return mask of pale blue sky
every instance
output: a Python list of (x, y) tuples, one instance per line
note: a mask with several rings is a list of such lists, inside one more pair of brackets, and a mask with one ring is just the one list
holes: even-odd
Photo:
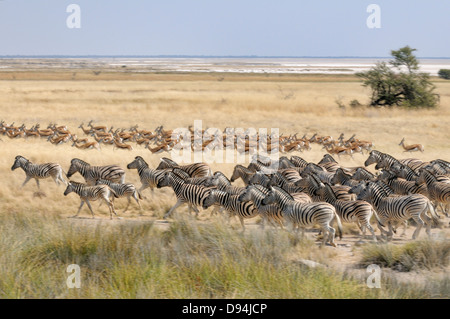
[[(268, 56), (390, 56), (390, 50), (407, 45), (416, 48), (418, 57), (450, 57), (450, 0), (397, 0), (393, 1), (331, 0), (304, 1), (296, 0), (192, 0), (188, 1), (174, 0), (155, 1), (135, 0), (41, 0), (2, 0), (0, 4), (0, 55), (184, 55), (245, 56), (249, 55)], [(66, 25), (66, 7), (73, 2), (81, 7), (81, 29), (69, 29)], [(366, 25), (367, 14), (366, 9), (371, 2), (381, 7), (381, 29), (369, 29)]]

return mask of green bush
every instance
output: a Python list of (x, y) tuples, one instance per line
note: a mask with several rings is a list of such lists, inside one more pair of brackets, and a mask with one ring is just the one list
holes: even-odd
[(441, 78), (449, 80), (450, 78), (450, 69), (440, 69), (438, 73), (439, 77), (441, 77)]

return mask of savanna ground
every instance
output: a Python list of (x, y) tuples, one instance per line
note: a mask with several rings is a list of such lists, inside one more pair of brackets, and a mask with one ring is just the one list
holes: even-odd
[[(257, 220), (246, 220), (247, 229), (243, 234), (236, 219), (228, 223), (220, 216), (210, 216), (210, 211), (202, 211), (197, 219), (187, 214), (187, 207), (180, 207), (172, 219), (163, 222), (162, 216), (176, 201), (171, 189), (144, 190), (141, 212), (133, 201), (127, 213), (121, 213), (127, 201), (119, 198), (115, 203), (121, 219), (110, 220), (106, 205), (92, 205), (97, 218), (92, 220), (86, 206), (76, 219), (70, 217), (78, 210), (79, 198), (74, 194), (63, 197), (64, 188), (49, 180), (40, 182), (44, 196), (37, 196), (34, 180), (20, 189), (25, 176), (22, 170), (10, 171), (15, 156), (21, 154), (36, 163), (58, 162), (67, 172), (72, 158), (78, 157), (94, 165), (117, 164), (124, 168), (138, 155), (143, 156), (151, 167), (157, 167), (160, 157), (170, 154), (154, 154), (133, 143), (134, 151), (113, 150), (111, 146), (102, 146), (101, 150), (79, 150), (67, 143), (56, 147), (43, 139), (12, 140), (2, 135), (0, 195), (2, 201), (0, 215), (0, 297), (9, 298), (448, 298), (450, 294), (448, 271), (449, 246), (448, 237), (448, 219), (443, 220), (444, 227), (432, 229), (433, 238), (429, 241), (423, 229), (418, 242), (410, 239), (414, 227), (409, 226), (406, 238), (395, 235), (393, 243), (373, 245), (368, 237), (365, 244), (359, 245), (356, 226), (345, 225), (344, 239), (337, 241), (338, 247), (318, 247), (311, 232), (304, 241), (288, 232), (269, 228), (261, 231)], [(129, 128), (137, 123), (140, 129), (153, 129), (162, 124), (166, 130), (193, 125), (195, 120), (203, 120), (203, 127), (279, 128), (280, 133), (317, 134), (338, 137), (340, 133), (374, 142), (375, 148), (399, 158), (414, 157), (424, 160), (450, 159), (450, 82), (436, 79), (435, 84), (441, 99), (439, 108), (431, 110), (352, 108), (347, 105), (352, 99), (367, 102), (369, 93), (354, 76), (308, 75), (173, 74), (105, 72), (96, 75), (90, 70), (80, 71), (63, 70), (55, 72), (0, 72), (0, 119), (29, 127), (39, 122), (44, 129), (50, 122), (68, 126), (72, 133), (83, 136), (79, 125), (91, 121), (116, 128)], [(366, 266), (373, 263), (382, 266), (381, 289), (368, 289)], [(68, 264), (78, 264), (81, 268), (81, 289), (67, 289)], [(425, 153), (406, 154), (398, 144), (404, 136), (407, 143), (423, 143)], [(314, 144), (311, 152), (291, 153), (313, 162), (318, 162), (326, 151)], [(342, 158), (338, 161), (344, 166), (361, 166), (368, 155), (355, 154), (353, 158)], [(220, 170), (230, 177), (235, 164), (211, 163), (212, 171)], [(140, 185), (136, 170), (127, 170), (127, 181)], [(302, 265), (301, 259), (313, 260), (323, 265), (315, 268)], [(77, 173), (72, 179), (83, 181)], [(344, 103), (346, 107), (338, 107), (337, 101)]]

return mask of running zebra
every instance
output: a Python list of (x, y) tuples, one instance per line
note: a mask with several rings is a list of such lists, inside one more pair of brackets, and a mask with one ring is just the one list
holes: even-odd
[(158, 182), (157, 187), (159, 188), (169, 186), (172, 188), (176, 196), (177, 200), (176, 204), (164, 215), (164, 219), (168, 218), (175, 210), (175, 209), (186, 202), (189, 206), (189, 214), (192, 208), (195, 212), (197, 217), (199, 212), (196, 206), (200, 206), (203, 207), (204, 200), (210, 193), (212, 189), (199, 185), (189, 184), (185, 183), (184, 179), (177, 174), (177, 168), (173, 169), (173, 170), (166, 172)]
[(126, 212), (131, 202), (131, 197), (133, 197), (138, 205), (140, 210), (142, 210), (142, 209), (140, 202), (138, 201), (143, 199), (141, 195), (137, 189), (136, 188), (134, 184), (129, 183), (117, 184), (119, 183), (114, 183), (108, 180), (99, 179), (98, 181), (97, 179), (96, 185), (106, 185), (110, 187), (119, 198), (122, 197), (127, 197), (128, 201), (127, 205), (124, 211), (122, 212), (124, 213)]
[(394, 194), (401, 195), (417, 194), (421, 194), (428, 197), (427, 186), (424, 184), (417, 185), (415, 181), (406, 180), (402, 178), (398, 178), (391, 172), (386, 170), (382, 170), (380, 174), (377, 178), (382, 181), (387, 185), (393, 190)]
[(332, 179), (331, 180), (331, 184), (335, 185), (338, 184), (352, 187), (360, 183), (359, 182), (359, 181), (354, 180), (352, 177), (352, 175), (345, 173), (343, 169), (342, 168), (338, 168), (335, 173)]
[(162, 159), (161, 157), (161, 162), (156, 169), (173, 168), (178, 168), (184, 171), (191, 177), (202, 177), (211, 176), (212, 174), (211, 170), (208, 164), (204, 163), (196, 163), (185, 165), (179, 165), (175, 162), (167, 158), (163, 157)]
[(418, 179), (416, 183), (419, 185), (423, 183), (426, 185), (430, 200), (431, 200), (440, 205), (445, 205), (445, 209), (443, 209), (445, 215), (449, 218), (448, 210), (450, 206), (450, 184), (441, 182), (439, 182), (437, 178), (434, 174), (427, 170), (423, 169), (420, 174)]
[(324, 187), (319, 191), (327, 203), (331, 204), (336, 208), (336, 212), (340, 217), (342, 222), (351, 223), (356, 223), (361, 231), (361, 236), (360, 240), (362, 241), (365, 235), (366, 227), (371, 232), (374, 242), (377, 242), (377, 239), (374, 230), (370, 224), (370, 220), (373, 214), (377, 221), (378, 229), (382, 230), (383, 225), (378, 216), (372, 205), (365, 201), (360, 200), (352, 201), (339, 200), (336, 196), (331, 187), (327, 182)]
[(366, 169), (362, 167), (358, 167), (353, 174), (352, 177), (353, 180), (362, 181), (367, 181), (371, 180), (375, 178), (375, 175), (370, 172)]
[(270, 222), (274, 221), (282, 228), (284, 228), (283, 223), (283, 218), (281, 210), (277, 204), (262, 205), (262, 200), (268, 195), (270, 191), (266, 188), (260, 185), (250, 185), (245, 188), (244, 192), (238, 197), (238, 201), (246, 202), (251, 201), (255, 206), (258, 212), (262, 218), (262, 226), (264, 229), (265, 222), (266, 220)]
[(232, 185), (230, 180), (222, 173), (222, 172), (218, 171), (213, 174), (213, 175), (210, 180), (206, 183), (205, 184), (206, 187), (216, 187), (220, 190), (224, 191), (232, 195), (238, 195), (242, 193), (245, 189), (244, 187), (236, 186), (237, 185)]
[(157, 186), (159, 181), (163, 178), (164, 174), (172, 169), (151, 169), (145, 160), (140, 156), (136, 156), (132, 162), (127, 165), (127, 169), (137, 169), (141, 184), (142, 184), (138, 191), (140, 193), (147, 188), (151, 189), (152, 194), (154, 194), (154, 190)]
[(422, 228), (426, 223), (426, 231), (429, 236), (431, 236), (431, 218), (425, 214), (429, 211), (433, 220), (437, 221), (438, 218), (429, 199), (424, 196), (419, 194), (415, 194), (403, 196), (389, 197), (380, 186), (373, 182), (367, 182), (365, 186), (356, 198), (359, 200), (365, 200), (372, 204), (378, 213), (381, 223), (389, 226), (389, 232), (386, 232), (383, 228), (382, 233), (385, 234), (388, 241), (392, 239), (393, 235), (393, 228), (397, 223), (401, 223), (411, 218), (416, 222), (417, 226), (413, 234), (412, 239), (416, 239)]
[(72, 216), (73, 218), (77, 217), (80, 212), (82, 208), (84, 203), (86, 202), (91, 212), (93, 219), (95, 216), (91, 206), (90, 201), (95, 201), (101, 198), (107, 204), (110, 211), (110, 217), (112, 220), (112, 212), (117, 216), (117, 214), (114, 208), (113, 201), (114, 197), (118, 197), (116, 193), (107, 185), (101, 185), (91, 186), (84, 184), (70, 181), (63, 195), (66, 196), (70, 193), (73, 192), (80, 196), (81, 203), (77, 212), (76, 215)]
[(372, 164), (376, 163), (375, 169), (390, 169), (394, 165), (400, 166), (405, 165), (412, 169), (412, 170), (416, 172), (418, 170), (422, 167), (429, 164), (420, 160), (411, 158), (400, 160), (398, 160), (389, 154), (383, 153), (379, 151), (374, 150), (370, 152), (368, 159), (363, 163), (366, 167)]
[(34, 164), (24, 157), (18, 154), (15, 158), (14, 163), (11, 168), (12, 171), (19, 167), (23, 169), (26, 175), (26, 178), (21, 187), (24, 187), (27, 182), (34, 177), (39, 190), (40, 188), (39, 179), (44, 179), (50, 177), (52, 177), (56, 184), (59, 185), (59, 181), (60, 181), (67, 185), (66, 181), (63, 177), (63, 172), (62, 168), (59, 164), (55, 163)]
[(219, 205), (225, 208), (226, 212), (227, 210), (231, 216), (236, 216), (239, 218), (243, 231), (245, 231), (245, 226), (244, 219), (247, 219), (255, 217), (259, 215), (258, 211), (253, 203), (249, 201), (246, 202), (238, 200), (240, 195), (230, 195), (229, 193), (216, 189), (212, 189), (206, 197), (203, 202), (203, 208), (206, 209), (213, 205)]
[(67, 175), (69, 179), (74, 173), (79, 172), (83, 176), (87, 184), (91, 186), (95, 185), (96, 181), (100, 179), (110, 180), (110, 181), (118, 183), (124, 183), (125, 179), (125, 171), (117, 165), (97, 166), (92, 166), (88, 163), (78, 158), (73, 158)]
[(300, 227), (302, 230), (302, 237), (304, 234), (304, 228), (311, 227), (318, 224), (321, 228), (324, 234), (322, 242), (322, 247), (328, 241), (332, 246), (337, 247), (334, 242), (335, 234), (335, 229), (329, 225), (334, 221), (337, 222), (340, 238), (342, 238), (342, 227), (340, 219), (336, 212), (335, 208), (330, 204), (324, 202), (318, 203), (302, 203), (296, 202), (290, 194), (278, 187), (271, 187), (270, 193), (261, 201), (264, 206), (275, 202), (282, 210), (284, 220), (292, 224), (294, 229), (298, 230)]
[(233, 182), (239, 178), (241, 178), (246, 186), (250, 184), (248, 183), (255, 173), (251, 170), (239, 164), (234, 167), (234, 168), (230, 181)]

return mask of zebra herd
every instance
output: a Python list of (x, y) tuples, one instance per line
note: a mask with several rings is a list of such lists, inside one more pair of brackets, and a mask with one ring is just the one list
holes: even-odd
[[(308, 162), (298, 156), (282, 157), (275, 163), (268, 158), (254, 158), (248, 166), (236, 165), (230, 178), (220, 171), (212, 172), (208, 164), (200, 162), (182, 166), (164, 156), (156, 168), (151, 168), (142, 156), (137, 156), (127, 165), (127, 169), (136, 169), (141, 185), (138, 190), (132, 183), (125, 183), (125, 170), (116, 165), (94, 166), (80, 159), (72, 159), (67, 175), (57, 163), (33, 164), (23, 156), (17, 155), (11, 170), (21, 167), (27, 175), (22, 187), (31, 179), (35, 179), (39, 189), (39, 179), (51, 177), (58, 185), (61, 181), (67, 185), (64, 195), (74, 192), (80, 197), (81, 203), (75, 217), (79, 214), (85, 202), (94, 216), (90, 201), (99, 200), (106, 202), (110, 211), (110, 217), (117, 215), (114, 205), (114, 198), (128, 197), (127, 211), (132, 196), (141, 209), (142, 192), (149, 187), (155, 197), (154, 190), (166, 187), (172, 189), (177, 201), (163, 217), (169, 218), (179, 206), (185, 204), (198, 215), (200, 208), (205, 209), (214, 206), (212, 213), (225, 211), (231, 216), (237, 216), (244, 231), (246, 219), (261, 216), (261, 227), (270, 224), (275, 227), (291, 226), (296, 231), (318, 226), (323, 235), (322, 244), (335, 245), (336, 226), (338, 235), (342, 238), (342, 223), (355, 223), (360, 230), (360, 241), (368, 229), (374, 242), (378, 240), (371, 222), (372, 218), (381, 234), (380, 238), (387, 241), (392, 239), (399, 225), (403, 225), (405, 234), (408, 220), (413, 219), (416, 226), (412, 239), (417, 238), (423, 226), (430, 237), (432, 226), (441, 224), (438, 209), (448, 217), (450, 202), (450, 163), (441, 159), (425, 162), (415, 159), (398, 160), (388, 154), (373, 149), (362, 167), (343, 167), (328, 153), (318, 163)], [(64, 180), (64, 174), (69, 178), (77, 172), (84, 178), (85, 183)], [(364, 167), (374, 164), (378, 174), (373, 174)], [(234, 183), (241, 178), (244, 186)]]

